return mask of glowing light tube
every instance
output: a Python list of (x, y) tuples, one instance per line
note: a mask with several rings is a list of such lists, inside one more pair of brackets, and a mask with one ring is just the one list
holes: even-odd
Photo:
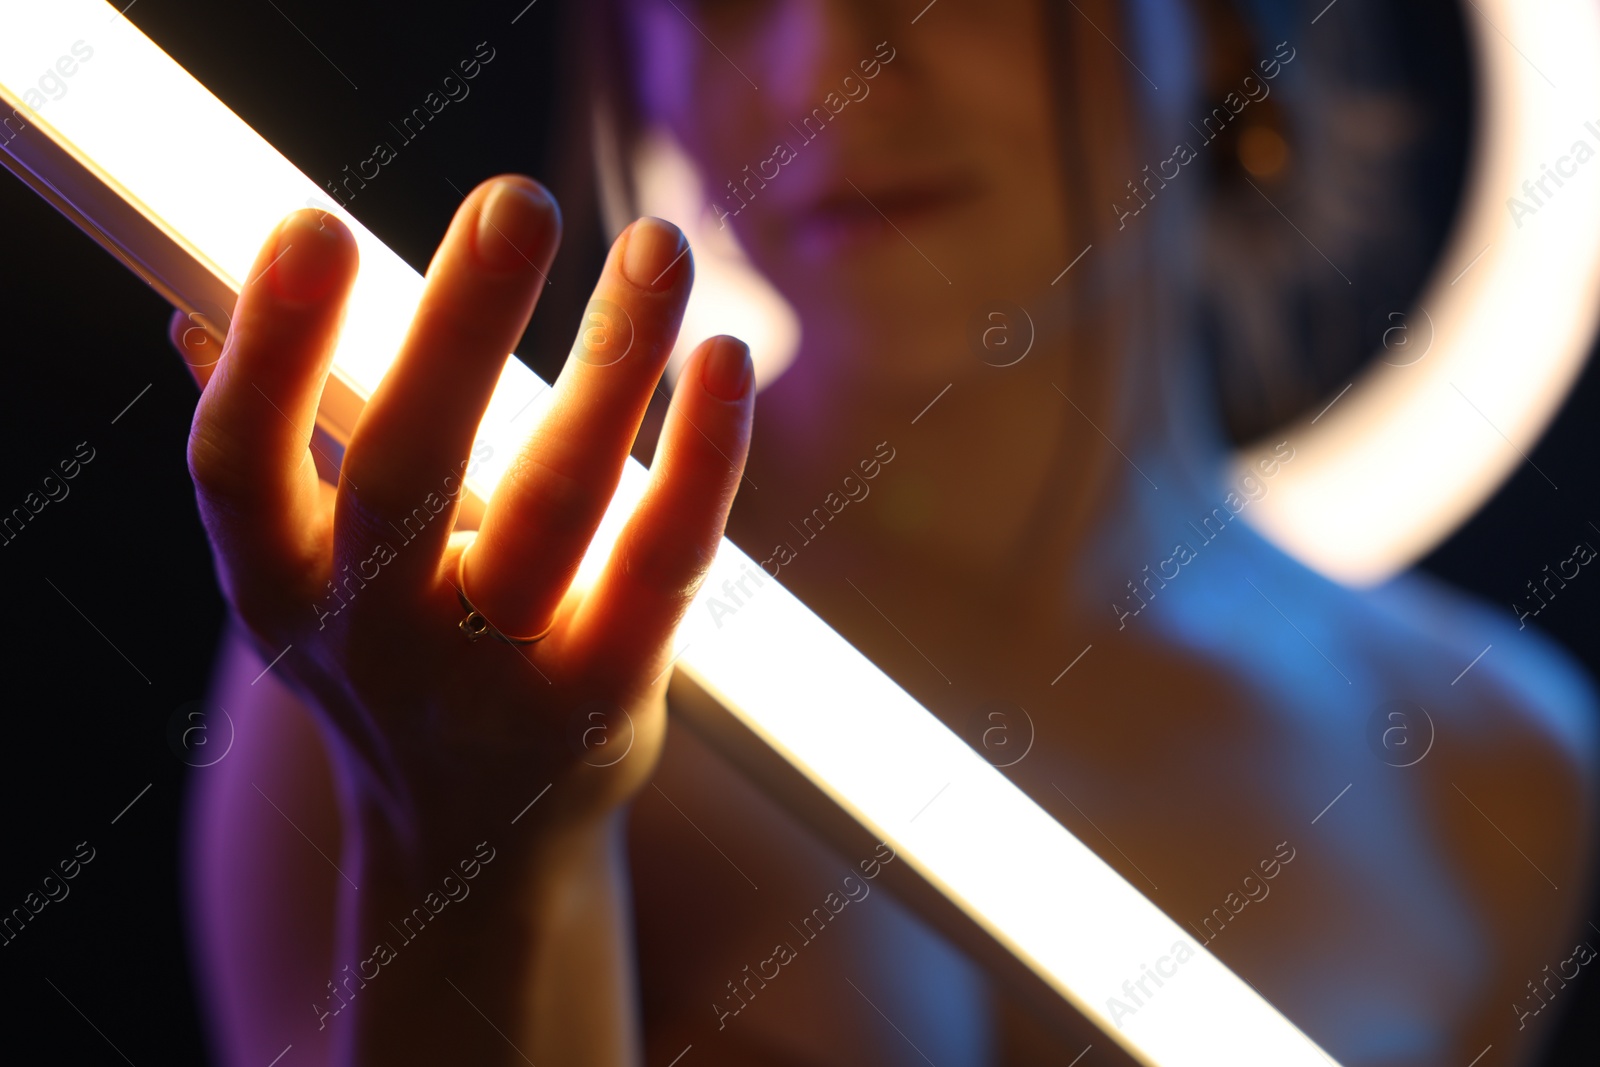
[[(715, 628), (701, 602), (679, 636), (679, 668), (967, 914), (971, 919), (1146, 1065), (1292, 1067), (1333, 1062), (1300, 1031), (782, 587), (768, 579), (734, 616)], [(284, 214), (319, 199), (317, 187), (111, 7), (96, 0), (0, 0), (0, 145), (6, 165), (182, 308), (215, 318), (226, 314), (261, 240)], [(352, 218), (333, 208), (357, 236), (362, 261), (320, 422), (325, 431), (342, 441), (388, 365), (422, 291), (422, 278)], [(494, 452), (468, 484), (480, 507), (537, 419), (523, 408), (549, 392), (545, 383), (511, 358), (479, 431)], [(1156, 995), (1119, 1025), (1106, 1013), (1126, 982), (1165, 958), (1174, 973)], [(588, 559), (601, 559), (643, 485), (644, 470), (632, 463)], [(706, 588), (760, 568), (724, 540)], [(201, 148), (208, 165), (192, 165)]]
[(1600, 57), (1600, 6), (1589, 0), (1475, 0), (1461, 9), (1475, 50), (1480, 112), (1472, 162), (1457, 224), (1432, 280), (1405, 316), (1394, 315), (1373, 367), (1322, 415), (1310, 414), (1272, 438), (1294, 441), (1296, 461), (1245, 517), (1284, 550), (1331, 577), (1356, 585), (1379, 583), (1423, 556), (1477, 510), (1532, 450), (1584, 364), (1600, 309)]

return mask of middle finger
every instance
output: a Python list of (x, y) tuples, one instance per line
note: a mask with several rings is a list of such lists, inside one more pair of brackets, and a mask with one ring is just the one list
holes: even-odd
[(552, 198), (538, 183), (520, 176), (503, 176), (481, 184), (464, 200), (429, 267), (425, 292), (399, 354), (359, 418), (346, 453), (338, 512), (335, 575), (345, 566), (366, 572), (376, 563), (402, 577), (385, 585), (401, 595), (421, 588), (434, 576), (452, 525), (463, 482), (464, 462), (508, 355), (526, 327), (559, 242), (560, 214)]

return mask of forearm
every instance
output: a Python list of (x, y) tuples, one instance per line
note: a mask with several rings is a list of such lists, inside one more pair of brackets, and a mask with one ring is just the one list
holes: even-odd
[(620, 812), (598, 824), (565, 831), (529, 852), (509, 824), (504, 840), (464, 839), (452, 853), (447, 845), (421, 857), (397, 846), (387, 828), (365, 819), (341, 898), (336, 972), (312, 1006), (322, 1024), (335, 1031), (336, 1063), (343, 1065), (460, 1063), (479, 1066), (554, 1063), (584, 1067), (625, 1067), (638, 1063), (631, 934)]

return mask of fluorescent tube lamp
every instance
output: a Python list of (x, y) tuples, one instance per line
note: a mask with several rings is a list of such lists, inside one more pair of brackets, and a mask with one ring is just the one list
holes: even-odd
[[(1171, 1067), (1293, 1067), (1333, 1062), (1288, 1020), (781, 586), (767, 579), (719, 628), (702, 602), (693, 607), (679, 639), (679, 672), (900, 857), (989, 936), (1143, 1063)], [(222, 324), (260, 243), (284, 214), (311, 203), (337, 213), (359, 240), (361, 265), (320, 418), (321, 430), (343, 442), (397, 349), (422, 289), (422, 278), (347, 213), (324, 203), (315, 185), (116, 11), (98, 0), (0, 0), (4, 29), (0, 36), (0, 154), (8, 168), (124, 260), (178, 307)], [(468, 484), (478, 511), (533, 426), (545, 383), (511, 358), (478, 433), (493, 451)], [(632, 463), (588, 560), (602, 560), (620, 520), (640, 494), (645, 471)], [(1151, 964), (1168, 977), (1160, 992), (1118, 1024), (1107, 1012)], [(762, 571), (739, 548), (724, 540), (705, 588)]]
[[(1295, 461), (1244, 517), (1270, 539), (1323, 574), (1356, 586), (1379, 583), (1422, 557), (1471, 516), (1530, 453), (1580, 372), (1593, 340), (1600, 295), (1600, 10), (1593, 0), (1474, 0), (1462, 10), (1474, 51), (1479, 113), (1468, 180), (1452, 236), (1415, 308), (1395, 316), (1370, 369), (1328, 408), (1274, 434), (1295, 444)], [(1241, 459), (1235, 477), (1249, 469), (1249, 459)]]

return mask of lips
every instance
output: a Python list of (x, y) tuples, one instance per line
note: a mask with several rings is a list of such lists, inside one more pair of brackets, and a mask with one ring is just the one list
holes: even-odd
[(974, 179), (951, 177), (866, 183), (845, 180), (795, 213), (796, 238), (804, 245), (816, 247), (818, 251), (837, 251), (892, 238), (898, 240), (902, 234), (968, 204), (977, 198), (980, 189)]

